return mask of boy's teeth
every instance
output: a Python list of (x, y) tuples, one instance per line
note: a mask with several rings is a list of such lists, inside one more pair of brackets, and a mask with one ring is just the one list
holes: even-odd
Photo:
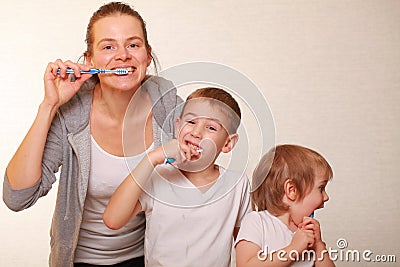
[(190, 148), (196, 150), (197, 152), (201, 152), (203, 150), (197, 146), (193, 145), (194, 144), (189, 144)]

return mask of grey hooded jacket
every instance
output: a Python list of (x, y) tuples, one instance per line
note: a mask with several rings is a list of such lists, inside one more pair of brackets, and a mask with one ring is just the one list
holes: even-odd
[[(18, 211), (28, 208), (36, 203), (39, 198), (47, 194), (56, 180), (55, 174), (61, 169), (57, 199), (50, 232), (51, 238), (50, 242), (51, 250), (49, 261), (49, 266), (64, 266), (69, 267), (73, 266), (74, 253), (77, 244), (88, 184), (90, 165), (90, 128), (89, 121), (92, 99), (93, 88), (96, 83), (94, 79), (89, 79), (69, 102), (60, 107), (57, 115), (53, 121), (47, 137), (42, 163), (42, 175), (39, 181), (32, 187), (20, 190), (13, 190), (10, 185), (6, 174), (3, 185), (3, 199), (5, 203), (11, 210)], [(160, 77), (150, 76), (142, 86), (150, 95), (153, 105), (153, 123), (154, 143), (157, 147), (163, 142), (173, 137), (175, 117), (180, 115), (182, 99), (176, 95), (176, 90), (172, 82)], [(137, 227), (144, 233), (144, 224)]]

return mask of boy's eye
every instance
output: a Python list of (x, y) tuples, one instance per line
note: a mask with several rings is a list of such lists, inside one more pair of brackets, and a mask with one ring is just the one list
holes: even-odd
[(106, 50), (108, 50), (112, 49), (112, 46), (111, 45), (108, 45), (104, 46), (105, 51)]
[(187, 120), (186, 123), (190, 124), (194, 124), (196, 123), (192, 120)]
[(217, 131), (217, 128), (213, 126), (208, 126), (208, 130), (209, 129), (212, 131)]

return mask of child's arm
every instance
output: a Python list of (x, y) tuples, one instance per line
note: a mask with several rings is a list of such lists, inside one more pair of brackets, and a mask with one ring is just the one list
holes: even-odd
[(133, 217), (139, 212), (141, 211), (141, 206), (139, 200), (142, 190), (139, 184), (143, 186), (148, 178), (154, 170), (154, 167), (163, 162), (164, 158), (162, 151), (155, 150), (150, 152), (141, 160), (137, 166), (124, 180), (118, 187), (111, 197), (103, 215), (103, 220), (106, 226), (112, 229), (118, 229), (122, 227)]
[(317, 243), (314, 245), (314, 251), (315, 249), (317, 259), (316, 259), (314, 267), (335, 267), (335, 265), (331, 258), (329, 256), (328, 251), (326, 247), (326, 244), (322, 241)]
[(305, 217), (301, 226), (304, 229), (312, 230), (314, 234), (314, 244), (312, 248), (314, 249), (316, 257), (315, 266), (316, 267), (333, 267), (335, 266), (334, 262), (330, 259), (326, 246), (325, 242), (322, 241), (321, 234), (321, 230), (319, 222), (315, 219), (307, 217)]
[[(289, 246), (283, 248), (277, 251), (261, 251), (261, 248), (256, 244), (252, 242), (244, 240), (239, 241), (236, 246), (236, 267), (283, 267), (288, 266), (294, 261), (288, 256), (294, 251), (298, 251), (299, 255), (311, 245), (313, 244), (314, 240), (313, 232), (309, 230), (300, 230), (295, 233), (291, 242)], [(262, 249), (266, 250), (269, 248), (264, 248)]]
[(125, 179), (119, 186), (113, 194), (103, 214), (103, 220), (106, 226), (112, 229), (118, 229), (122, 227), (133, 217), (142, 210), (139, 200), (140, 195), (142, 194), (142, 190), (141, 186), (144, 186), (156, 166), (164, 163), (166, 157), (170, 157), (176, 160), (173, 164), (182, 162), (187, 153), (180, 149), (178, 142), (174, 139), (148, 153), (139, 163), (136, 167)]

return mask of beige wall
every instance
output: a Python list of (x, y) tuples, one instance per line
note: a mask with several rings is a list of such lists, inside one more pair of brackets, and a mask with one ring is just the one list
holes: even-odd
[[(207, 61), (225, 64), (239, 71), (251, 79), (267, 98), (275, 120), (277, 143), (297, 143), (319, 150), (333, 166), (335, 177), (327, 189), (331, 197), (325, 209), (316, 214), (322, 225), (324, 238), (332, 249), (338, 249), (335, 241), (345, 237), (349, 246), (345, 250), (371, 250), (374, 254), (395, 254), (399, 258), (400, 240), (395, 230), (400, 218), (399, 213), (400, 194), (396, 191), (399, 187), (400, 160), (400, 106), (400, 0), (371, 1), (342, 0), (308, 1), (271, 0), (239, 1), (175, 1), (132, 1), (147, 21), (150, 42), (159, 58), (163, 69), (191, 61)], [(2, 4), (2, 14), (0, 18), (1, 52), (0, 79), (2, 84), (0, 92), (0, 115), (1, 171), (5, 170), (6, 165), (31, 124), (43, 95), (42, 76), (47, 63), (58, 58), (76, 60), (84, 50), (84, 35), (89, 16), (105, 1), (8, 1)], [(56, 193), (55, 187), (47, 197), (42, 199), (31, 209), (18, 213), (12, 213), (0, 202), (0, 266), (46, 266), (49, 249), (49, 229)], [(337, 266), (395, 266), (395, 264), (346, 262), (336, 261)], [(249, 166), (256, 164), (254, 158)]]

